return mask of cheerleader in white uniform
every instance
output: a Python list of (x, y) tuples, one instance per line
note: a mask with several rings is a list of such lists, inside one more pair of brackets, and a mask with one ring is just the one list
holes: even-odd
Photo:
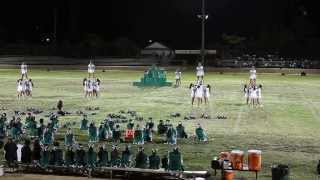
[(203, 94), (203, 86), (204, 85), (200, 84), (196, 86), (197, 90), (196, 88), (195, 97), (196, 97), (198, 102), (198, 105), (199, 107), (202, 102)]
[(196, 93), (197, 87), (193, 84), (191, 83), (189, 87), (191, 96), (191, 105), (193, 105), (194, 101), (195, 96), (196, 98)]
[(22, 63), (21, 66), (21, 80), (22, 78), (22, 81), (25, 76), (27, 80), (28, 79), (27, 72), (27, 63), (26, 65), (23, 61)]
[(177, 85), (177, 87), (181, 85), (181, 74), (182, 76), (181, 70), (180, 72), (178, 68), (175, 73), (176, 87)]
[(197, 77), (198, 81), (201, 77), (201, 80), (203, 80), (204, 74), (204, 69), (201, 63), (202, 62), (199, 62), (197, 68), (196, 67), (197, 73), (196, 72)]
[(262, 94), (261, 90), (262, 92), (262, 85), (260, 84), (257, 89), (257, 97), (258, 95), (257, 102), (260, 106), (261, 105), (261, 101), (262, 97), (261, 92)]
[(26, 80), (22, 80), (22, 89), (23, 95), (27, 96), (26, 95), (28, 94), (26, 94), (27, 88), (27, 81)]
[(87, 88), (87, 96), (91, 97), (93, 93), (93, 81), (89, 80), (88, 79)]
[(205, 87), (203, 87), (203, 94), (205, 102), (205, 104), (209, 103), (209, 101), (211, 90), (211, 86), (209, 84)]
[(30, 80), (26, 80), (26, 91), (25, 89), (27, 96), (33, 97), (32, 96), (33, 84), (32, 79), (28, 79)]
[(250, 97), (249, 93), (249, 89), (246, 83), (244, 86), (244, 89), (243, 90), (246, 101), (246, 104), (249, 104), (249, 97)]
[(88, 71), (89, 77), (89, 79), (91, 75), (94, 79), (95, 66), (92, 62), (91, 60), (88, 66)]
[(98, 97), (99, 96), (100, 86), (100, 81), (98, 78), (97, 80), (93, 82), (93, 92), (94, 96)]
[(21, 79), (18, 79), (17, 82), (17, 94), (18, 92), (17, 96), (19, 100), (23, 95), (23, 85), (24, 87), (23, 82)]
[(86, 98), (87, 96), (87, 90), (88, 82), (87, 78), (84, 78), (83, 81), (83, 85), (85, 96)]
[(254, 66), (253, 66), (250, 71), (250, 82), (251, 84), (256, 82), (256, 70)]
[(255, 106), (258, 98), (257, 88), (258, 87), (254, 86), (250, 88), (250, 97), (251, 105)]

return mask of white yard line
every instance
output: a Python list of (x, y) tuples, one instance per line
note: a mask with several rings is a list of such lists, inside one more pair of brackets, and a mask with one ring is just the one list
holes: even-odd
[(313, 101), (310, 99), (306, 98), (306, 96), (300, 91), (301, 96), (305, 101), (306, 102), (302, 104), (306, 104), (304, 105), (308, 107), (311, 112), (313, 117), (315, 120), (319, 120), (320, 114), (320, 112), (319, 112), (317, 107), (315, 106)]
[(238, 113), (234, 128), (233, 129), (233, 133), (237, 133), (239, 130), (240, 123), (242, 119), (242, 114), (244, 110), (244, 106), (241, 106), (241, 107)]

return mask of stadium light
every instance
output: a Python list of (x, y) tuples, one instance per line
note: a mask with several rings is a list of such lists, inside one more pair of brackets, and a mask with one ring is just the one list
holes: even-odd
[(202, 20), (201, 26), (202, 26), (201, 43), (201, 60), (202, 64), (205, 64), (205, 21), (210, 17), (208, 16), (210, 15), (206, 14), (205, 5), (205, 0), (202, 0), (202, 2), (201, 15), (198, 15), (196, 16)]

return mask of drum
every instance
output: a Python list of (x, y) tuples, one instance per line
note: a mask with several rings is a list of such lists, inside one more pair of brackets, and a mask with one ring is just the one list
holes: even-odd
[(231, 152), (230, 158), (231, 162), (232, 168), (238, 170), (242, 170), (243, 166), (244, 154), (244, 152), (239, 150), (234, 150), (232, 151)]
[(257, 150), (248, 150), (248, 166), (249, 170), (257, 171), (261, 170), (261, 151)]
[(230, 156), (230, 153), (228, 152), (220, 152), (219, 159), (222, 160), (226, 160), (224, 159), (229, 160)]
[(234, 171), (230, 170), (226, 170), (225, 172), (224, 170), (224, 180), (233, 180), (234, 176), (235, 172), (234, 174)]

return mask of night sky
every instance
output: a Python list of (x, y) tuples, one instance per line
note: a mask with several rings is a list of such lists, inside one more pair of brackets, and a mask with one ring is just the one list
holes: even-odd
[[(150, 39), (154, 41), (158, 41), (179, 47), (199, 47), (200, 42), (201, 20), (195, 16), (200, 13), (201, 0), (107, 0), (103, 1), (91, 0), (84, 1), (76, 0), (55, 1), (39, 0), (24, 1), (18, 0), (10, 0), (0, 5), (0, 37), (8, 42), (21, 40), (29, 42), (37, 42), (40, 34), (53, 33), (54, 8), (57, 8), (57, 28), (58, 34), (57, 39), (61, 42), (65, 40), (77, 39), (86, 34), (91, 33), (97, 34), (107, 41), (120, 37), (126, 37), (141, 44), (145, 43)], [(299, 18), (308, 25), (301, 28), (307, 28), (307, 31), (312, 31), (311, 35), (319, 38), (319, 20), (316, 18), (319, 14), (314, 1), (289, 0), (206, 0), (207, 12), (210, 16), (207, 22), (207, 42), (211, 43), (220, 40), (222, 33), (235, 34), (251, 38), (257, 37), (262, 28), (264, 31), (273, 31), (274, 27), (281, 26), (296, 31), (295, 23)]]

